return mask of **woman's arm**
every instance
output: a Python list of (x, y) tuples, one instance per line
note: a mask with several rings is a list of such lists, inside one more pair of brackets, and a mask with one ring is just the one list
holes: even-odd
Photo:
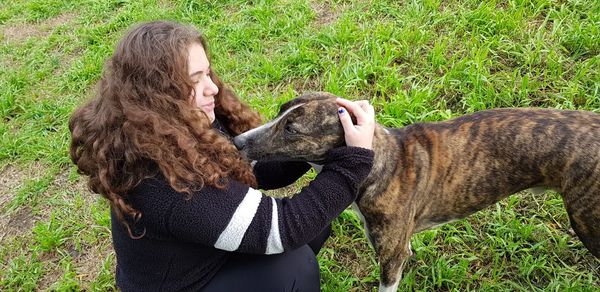
[(290, 185), (296, 181), (310, 169), (310, 165), (305, 162), (293, 162), (271, 161), (259, 161), (254, 164), (253, 169), (255, 175), (258, 183), (258, 188), (267, 190), (281, 188)]
[(304, 245), (318, 235), (320, 231), (336, 217), (355, 199), (358, 187), (368, 174), (373, 162), (373, 151), (356, 147), (342, 147), (330, 151), (329, 158), (322, 171), (313, 181), (298, 194), (290, 199), (275, 199), (264, 195), (256, 190), (231, 180), (225, 189), (207, 187), (192, 196), (191, 200), (177, 200), (166, 218), (166, 228), (169, 233), (181, 240), (200, 243), (224, 250), (251, 253), (262, 253), (266, 254), (279, 253)]

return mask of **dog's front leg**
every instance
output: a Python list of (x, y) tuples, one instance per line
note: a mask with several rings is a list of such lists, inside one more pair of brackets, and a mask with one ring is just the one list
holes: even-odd
[(413, 254), (411, 249), (410, 242), (413, 233), (414, 221), (404, 219), (407, 218), (414, 218), (414, 211), (396, 212), (391, 218), (385, 215), (380, 218), (388, 218), (379, 222), (388, 222), (384, 224), (374, 224), (373, 232), (371, 232), (380, 267), (380, 279), (379, 292), (396, 292), (402, 277), (402, 273), (406, 262)]
[(393, 251), (393, 254), (389, 254), (383, 257), (380, 257), (380, 279), (379, 292), (396, 292), (398, 288), (400, 281), (402, 277), (402, 273), (407, 259), (412, 255), (410, 248), (407, 243), (404, 248), (400, 248), (399, 250)]

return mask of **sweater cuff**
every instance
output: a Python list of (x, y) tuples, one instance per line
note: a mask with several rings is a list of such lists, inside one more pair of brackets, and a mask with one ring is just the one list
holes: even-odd
[(333, 170), (344, 174), (349, 180), (354, 191), (357, 191), (358, 187), (366, 178), (370, 172), (374, 161), (374, 152), (369, 149), (359, 147), (345, 146), (332, 149), (327, 152), (325, 163), (323, 170)]

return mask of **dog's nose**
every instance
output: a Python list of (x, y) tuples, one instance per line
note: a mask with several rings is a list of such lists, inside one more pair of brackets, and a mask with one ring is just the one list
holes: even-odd
[(242, 150), (245, 146), (246, 144), (246, 140), (243, 136), (239, 135), (233, 138), (233, 142), (235, 146), (238, 150)]

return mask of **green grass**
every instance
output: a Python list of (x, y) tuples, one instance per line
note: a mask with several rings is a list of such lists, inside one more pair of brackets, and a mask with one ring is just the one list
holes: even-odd
[[(324, 90), (353, 99), (369, 99), (375, 105), (379, 122), (388, 126), (401, 126), (420, 121), (442, 120), (487, 108), (535, 106), (600, 111), (600, 2), (592, 0), (570, 1), (531, 0), (489, 1), (304, 0), (300, 1), (138, 1), (108, 0), (48, 1), (0, 0), (0, 224), (0, 291), (57, 290), (113, 290), (115, 257), (110, 244), (110, 221), (106, 202), (86, 190), (84, 181), (75, 172), (68, 158), (69, 135), (66, 122), (73, 108), (89, 97), (116, 42), (132, 24), (153, 19), (170, 19), (195, 24), (208, 38), (214, 67), (241, 96), (267, 119), (273, 117), (282, 103), (305, 91)], [(550, 192), (540, 196), (522, 193), (501, 202), (469, 218), (415, 235), (411, 243), (415, 254), (408, 263), (399, 290), (570, 291), (600, 291), (600, 264), (569, 230), (568, 219), (559, 196)], [(365, 291), (377, 286), (379, 268), (355, 214), (347, 210), (333, 223), (335, 232), (320, 255), (323, 291)], [(300, 184), (278, 194), (297, 191)]]

